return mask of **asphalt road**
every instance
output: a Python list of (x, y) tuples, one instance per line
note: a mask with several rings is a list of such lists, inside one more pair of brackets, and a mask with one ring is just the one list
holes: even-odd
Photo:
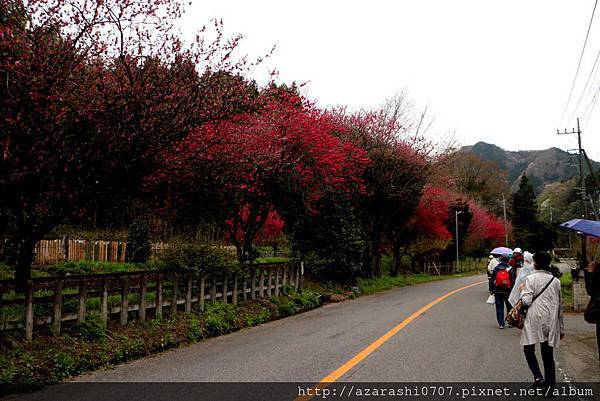
[[(117, 400), (138, 401), (170, 400), (252, 400), (295, 399), (301, 386), (313, 386), (326, 378), (334, 377), (339, 386), (354, 383), (464, 382), (467, 389), (473, 382), (531, 382), (531, 377), (519, 344), (520, 330), (514, 328), (501, 330), (496, 325), (494, 306), (485, 303), (488, 296), (486, 277), (481, 275), (463, 278), (438, 281), (397, 289), (336, 304), (330, 304), (309, 312), (122, 365), (76, 378), (65, 384), (60, 384), (35, 393), (13, 397), (22, 400), (100, 401)], [(569, 381), (568, 362), (557, 354), (557, 381)], [(467, 286), (471, 286), (451, 294), (446, 294)]]
[[(161, 382), (222, 382), (258, 381), (265, 382), (284, 381), (317, 382), (334, 371), (366, 347), (416, 311), (442, 295), (460, 287), (485, 280), (484, 275), (465, 278), (440, 281), (402, 288), (337, 304), (330, 304), (313, 311), (169, 352), (77, 378), (76, 381)], [(485, 303), (488, 294), (486, 284), (480, 284), (452, 295), (429, 309), (397, 333), (341, 377), (340, 381), (378, 382), (389, 381), (409, 382), (414, 381), (530, 381), (530, 376), (519, 343), (520, 329), (498, 329), (495, 319), (493, 306)]]

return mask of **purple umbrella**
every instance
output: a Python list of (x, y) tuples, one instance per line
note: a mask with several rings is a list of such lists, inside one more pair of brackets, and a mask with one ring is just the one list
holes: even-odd
[(495, 248), (489, 253), (499, 255), (507, 254), (511, 254), (513, 253), (512, 249), (505, 247), (499, 247)]
[(576, 231), (585, 235), (588, 235), (600, 238), (600, 222), (596, 221), (580, 219), (573, 219), (561, 224), (560, 226), (568, 229)]

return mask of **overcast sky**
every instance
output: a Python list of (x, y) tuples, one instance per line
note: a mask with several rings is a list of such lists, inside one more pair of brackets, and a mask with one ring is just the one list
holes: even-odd
[[(600, 6), (597, 12), (568, 112), (560, 125), (595, 0), (513, 0), (495, 1), (473, 0), (320, 1), (194, 0), (182, 22), (184, 33), (188, 34), (214, 17), (223, 18), (228, 33), (243, 33), (246, 37), (240, 50), (252, 56), (259, 56), (276, 44), (277, 48), (268, 65), (279, 70), (279, 81), (307, 82), (306, 94), (321, 106), (346, 105), (353, 109), (372, 107), (401, 89), (407, 89), (415, 102), (430, 109), (436, 120), (433, 130), (439, 134), (455, 133), (459, 144), (472, 144), (478, 141), (491, 142), (509, 150), (538, 149), (554, 146), (569, 149), (576, 147), (576, 137), (557, 137), (555, 129), (576, 126), (571, 116), (600, 49)], [(591, 117), (584, 129), (583, 142), (590, 156), (600, 161), (600, 100), (591, 114), (589, 106), (600, 81), (599, 73), (589, 86), (592, 90), (582, 98), (577, 115), (582, 115), (586, 108)]]

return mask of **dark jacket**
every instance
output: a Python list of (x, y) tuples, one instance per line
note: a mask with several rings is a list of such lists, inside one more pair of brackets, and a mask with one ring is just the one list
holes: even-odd
[(586, 270), (585, 273), (585, 281), (586, 291), (588, 295), (592, 298), (600, 296), (600, 272), (593, 272), (591, 273)]
[[(515, 283), (516, 279), (516, 269), (513, 268), (506, 263), (501, 263), (495, 267), (490, 277), (489, 285), (489, 289), (492, 294), (510, 294), (511, 290)], [(510, 288), (497, 288), (495, 284), (496, 277), (499, 270), (504, 270), (506, 269), (510, 269), (509, 272), (510, 284)]]

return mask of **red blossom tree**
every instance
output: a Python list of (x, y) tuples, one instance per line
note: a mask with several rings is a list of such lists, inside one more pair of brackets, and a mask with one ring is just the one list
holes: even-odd
[(236, 247), (239, 260), (244, 263), (252, 259), (254, 241), (274, 210), (279, 210), (290, 206), (290, 202), (318, 213), (314, 206), (327, 189), (348, 190), (354, 186), (360, 186), (360, 175), (367, 160), (363, 153), (352, 145), (337, 138), (332, 132), (342, 129), (330, 116), (317, 109), (297, 94), (293, 89), (271, 87), (264, 90), (257, 101), (256, 111), (243, 113), (228, 121), (206, 125), (194, 131), (178, 145), (175, 151), (165, 156), (165, 168), (152, 180), (156, 182), (167, 181), (172, 193), (179, 199), (188, 199), (195, 196), (209, 196), (206, 188), (211, 187), (216, 216), (224, 225)]
[(468, 234), (465, 240), (467, 247), (474, 249), (490, 249), (504, 244), (505, 240), (505, 232), (504, 222), (499, 218), (493, 215), (474, 201), (469, 202), (469, 208), (473, 214), (473, 218), (470, 225)]

